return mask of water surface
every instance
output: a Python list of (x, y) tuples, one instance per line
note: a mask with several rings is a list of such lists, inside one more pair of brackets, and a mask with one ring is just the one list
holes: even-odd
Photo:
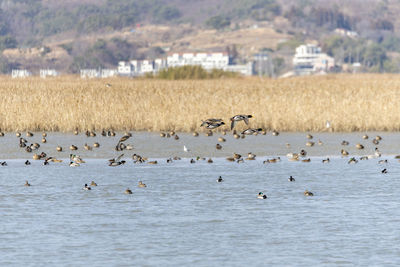
[[(323, 146), (306, 147), (305, 133), (282, 133), (278, 136), (252, 136), (237, 141), (228, 135), (221, 151), (214, 149), (219, 135), (210, 137), (179, 134), (180, 140), (161, 138), (156, 134), (135, 132), (128, 142), (134, 145), (134, 150), (124, 152), (127, 164), (116, 167), (107, 167), (107, 160), (121, 153), (112, 150), (122, 133), (115, 138), (98, 136), (93, 138), (49, 132), (48, 143), (42, 145), (38, 152), (44, 151), (49, 155), (63, 158), (64, 162), (43, 166), (41, 161), (32, 161), (32, 165), (26, 167), (23, 162), (33, 156), (18, 147), (18, 139), (11, 133), (0, 139), (1, 146), (0, 157), (9, 164), (0, 168), (0, 209), (1, 213), (0, 244), (0, 266), (84, 266), (203, 266), (253, 266), (257, 264), (281, 266), (302, 266), (309, 264), (328, 266), (380, 265), (397, 266), (400, 262), (399, 236), (400, 211), (398, 207), (400, 191), (400, 163), (392, 156), (400, 152), (400, 135), (396, 133), (371, 133), (369, 140), (363, 140), (360, 133), (348, 134), (315, 133), (313, 141), (323, 140)], [(340, 158), (341, 140), (348, 140), (351, 145), (345, 148), (352, 154), (357, 156), (373, 154), (375, 146), (370, 140), (378, 134), (384, 138), (378, 146), (384, 156), (353, 164), (347, 164), (348, 158)], [(88, 162), (77, 168), (69, 167), (67, 161), (70, 144), (76, 144), (80, 148), (76, 152)], [(257, 154), (257, 160), (239, 164), (225, 161), (234, 152), (246, 155), (248, 151)], [(289, 162), (284, 155), (289, 152), (296, 152), (305, 148), (312, 162)], [(158, 165), (134, 164), (130, 158), (134, 152), (158, 161)], [(84, 143), (92, 144), (97, 141), (101, 148), (86, 152), (82, 147)], [(189, 164), (190, 158), (197, 156), (214, 158), (212, 164), (201, 160)], [(280, 155), (283, 161), (274, 164), (263, 164), (263, 160)], [(83, 185), (93, 180), (99, 185), (90, 191), (82, 190)], [(167, 164), (165, 158), (180, 155), (182, 160)], [(260, 190), (268, 195), (268, 199), (262, 200), (255, 198)], [(367, 148), (360, 152), (354, 146), (358, 142), (363, 143)], [(66, 151), (58, 154), (54, 148), (61, 144)], [(314, 197), (306, 197), (302, 194), (306, 189), (314, 193)], [(148, 188), (137, 188), (139, 179), (147, 184)], [(39, 142), (41, 137), (37, 134), (28, 141)], [(128, 187), (134, 192), (131, 196), (122, 193)], [(322, 164), (321, 160), (328, 157), (332, 160), (329, 164)], [(380, 159), (389, 159), (389, 164), (378, 164)], [(289, 174), (296, 178), (296, 182), (288, 183)], [(183, 151), (184, 144), (192, 150), (188, 154)], [(220, 174), (225, 182), (215, 182)], [(25, 180), (29, 180), (31, 187), (24, 187)], [(389, 169), (387, 174), (380, 173), (383, 168)], [(291, 149), (286, 148), (285, 143), (291, 143)]]

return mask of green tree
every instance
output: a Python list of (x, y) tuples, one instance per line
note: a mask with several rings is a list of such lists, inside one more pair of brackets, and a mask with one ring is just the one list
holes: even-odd
[(215, 16), (210, 18), (205, 22), (206, 26), (219, 30), (224, 28), (230, 25), (231, 21), (229, 19), (219, 15), (220, 16)]

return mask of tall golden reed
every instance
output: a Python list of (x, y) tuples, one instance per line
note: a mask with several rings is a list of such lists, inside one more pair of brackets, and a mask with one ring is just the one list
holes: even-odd
[[(170, 130), (190, 132), (198, 129), (202, 119), (212, 118), (223, 118), (229, 127), (229, 117), (238, 114), (253, 114), (250, 127), (291, 131), (325, 131), (325, 121), (330, 121), (335, 131), (362, 131), (373, 130), (396, 131), (400, 129), (400, 76), (392, 75), (330, 75), (328, 76), (291, 78), (287, 79), (269, 79), (247, 78), (223, 80), (189, 81), (170, 81), (118, 78), (102, 80), (98, 79), (83, 80), (77, 77), (13, 79), (6, 77), (0, 77), (0, 127), (2, 131), (33, 130), (62, 131), (110, 129), (118, 130), (159, 131)], [(245, 125), (239, 122), (238, 129), (244, 129)], [(112, 87), (107, 87), (105, 83), (110, 83)]]

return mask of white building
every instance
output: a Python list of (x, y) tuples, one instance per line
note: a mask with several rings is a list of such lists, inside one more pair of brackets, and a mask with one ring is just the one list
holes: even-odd
[(130, 76), (132, 72), (132, 66), (131, 62), (120, 61), (118, 64), (118, 69), (117, 67), (118, 73), (119, 75), (126, 76)]
[(198, 65), (206, 70), (219, 69), (223, 69), (229, 65), (229, 55), (224, 52), (215, 52), (213, 53), (174, 53), (170, 54), (167, 58), (167, 63), (168, 67), (178, 67), (188, 65)]
[(124, 76), (140, 76), (144, 75), (148, 73), (155, 73), (161, 70), (162, 69), (167, 67), (166, 60), (162, 59), (158, 59), (154, 60), (132, 60), (128, 62), (121, 61), (118, 65), (118, 74)]
[(100, 71), (99, 71), (95, 69), (82, 69), (81, 68), (80, 73), (81, 78), (96, 78), (100, 77)]
[(31, 76), (31, 73), (27, 70), (26, 69), (22, 70), (17, 69), (13, 69), (12, 72), (12, 78), (25, 78)]
[(356, 38), (358, 37), (358, 33), (354, 31), (350, 31), (342, 28), (336, 28), (334, 31), (335, 33), (340, 35), (343, 36), (347, 36), (352, 38)]
[(105, 78), (114, 77), (118, 75), (118, 70), (116, 69), (102, 69), (101, 72), (101, 78)]
[(321, 53), (321, 48), (315, 45), (311, 44), (303, 45), (296, 48), (296, 54), (294, 55), (293, 62), (294, 70), (297, 75), (304, 75), (311, 74), (319, 72), (328, 72), (335, 67), (335, 63), (333, 58), (324, 53)]
[(40, 72), (40, 76), (41, 78), (45, 78), (49, 76), (54, 77), (58, 76), (58, 72), (54, 69), (41, 69)]

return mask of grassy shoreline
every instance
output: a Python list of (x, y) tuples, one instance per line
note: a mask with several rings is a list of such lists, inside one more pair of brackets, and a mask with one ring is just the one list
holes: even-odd
[[(312, 77), (302, 77), (286, 79), (269, 79), (247, 78), (212, 80), (169, 81), (149, 79), (134, 79), (120, 78), (83, 80), (74, 76), (45, 79), (36, 78), (20, 79), (12, 79), (8, 77), (0, 77), (0, 130), (7, 131), (42, 130), (68, 132), (76, 129), (83, 130), (89, 129), (97, 131), (103, 129), (149, 131), (161, 131), (172, 130), (184, 132), (201, 131), (200, 125), (202, 118), (223, 118), (228, 126), (219, 130), (228, 129), (230, 117), (236, 114), (251, 114), (255, 117), (250, 120), (250, 127), (298, 132), (307, 131), (325, 131), (325, 122), (329, 119), (334, 130), (340, 132), (363, 131), (400, 131), (400, 75), (359, 74), (361, 75), (335, 75)], [(238, 123), (238, 130), (246, 128), (244, 124)]]

